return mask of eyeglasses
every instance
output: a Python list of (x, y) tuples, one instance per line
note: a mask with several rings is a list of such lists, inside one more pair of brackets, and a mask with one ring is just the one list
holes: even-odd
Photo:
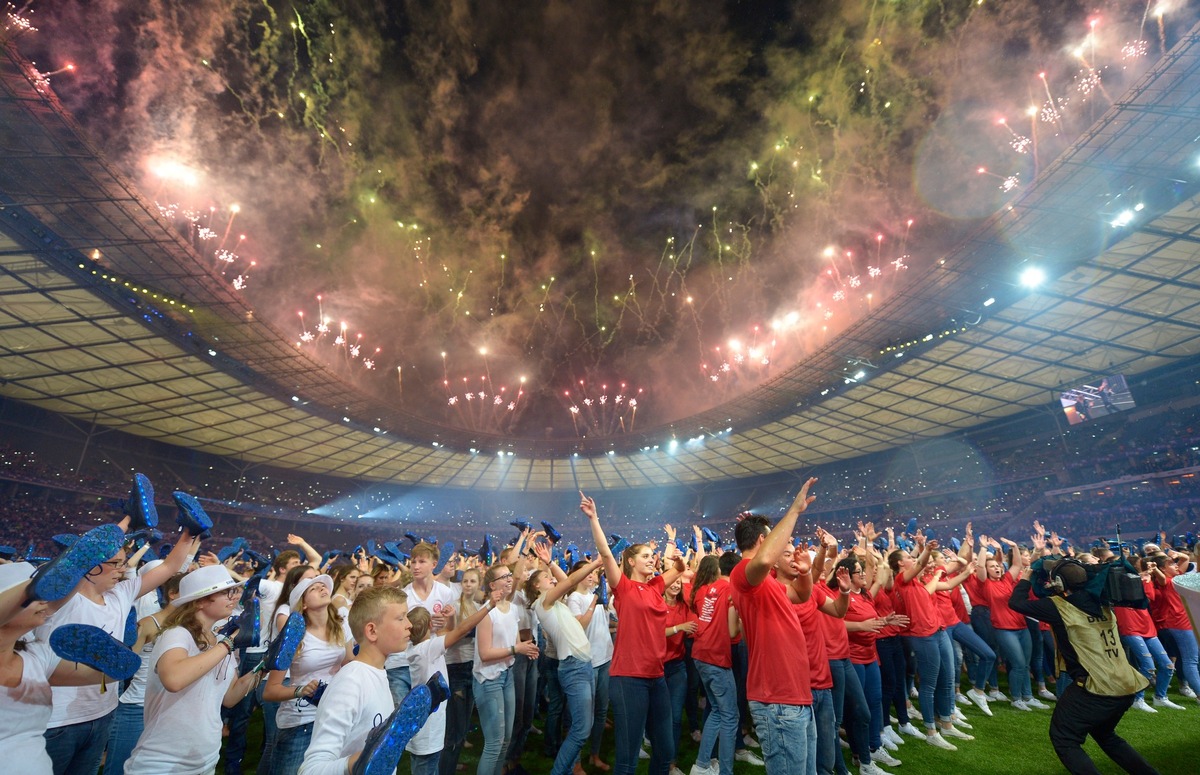
[(236, 586), (233, 586), (224, 591), (226, 599), (232, 600), (239, 595), (241, 591), (240, 587)]
[(493, 580), (493, 582), (502, 581), (513, 578), (513, 574), (509, 573), (509, 574), (501, 576), (496, 576)]

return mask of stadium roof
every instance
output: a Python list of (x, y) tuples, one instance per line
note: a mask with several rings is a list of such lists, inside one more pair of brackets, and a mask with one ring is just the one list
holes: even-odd
[[(1017, 199), (926, 272), (910, 271), (907, 285), (817, 353), (734, 401), (663, 427), (611, 440), (536, 440), (489, 436), (430, 422), (366, 394), (296, 347), (214, 274), (133, 185), (102, 158), (28, 64), (6, 49), (0, 65), (0, 394), (65, 415), (214, 454), (336, 476), (413, 485), (525, 491), (608, 490), (698, 483), (796, 470), (970, 428), (1055, 400), (1061, 389), (1111, 373), (1137, 374), (1200, 353), (1200, 155), (1196, 128), (1200, 113), (1200, 32), (1194, 29)], [(1046, 273), (1039, 288), (1024, 288), (1016, 278), (1030, 266)]]

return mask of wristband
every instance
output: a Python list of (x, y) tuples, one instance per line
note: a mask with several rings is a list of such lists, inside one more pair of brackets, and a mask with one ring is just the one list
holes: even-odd
[(516, 646), (514, 645), (510, 647), (511, 654), (512, 656), (516, 656), (517, 652)]
[(294, 698), (299, 699), (301, 695), (303, 688), (302, 686), (297, 686), (294, 691)]
[(224, 637), (218, 640), (218, 645), (224, 645), (227, 649), (229, 654), (231, 655), (233, 651), (233, 641), (228, 637)]

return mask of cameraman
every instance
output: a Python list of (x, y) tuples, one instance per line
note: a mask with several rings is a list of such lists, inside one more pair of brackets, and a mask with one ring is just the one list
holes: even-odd
[(1115, 729), (1121, 718), (1132, 705), (1135, 693), (1147, 686), (1147, 680), (1130, 665), (1122, 647), (1112, 609), (1101, 605), (1097, 598), (1085, 590), (1088, 580), (1087, 568), (1074, 559), (1061, 559), (1044, 563), (1049, 579), (1045, 586), (1050, 596), (1044, 599), (1031, 599), (1031, 568), (1027, 569), (1011, 594), (1009, 605), (1015, 611), (1047, 623), (1052, 627), (1059, 654), (1056, 666), (1067, 671), (1071, 679), (1056, 706), (1051, 719), (1049, 736), (1056, 753), (1068, 771), (1077, 775), (1099, 775), (1100, 771), (1081, 747), (1089, 733), (1104, 752), (1124, 770), (1135, 775), (1159, 775), (1157, 771), (1125, 740), (1116, 734)]

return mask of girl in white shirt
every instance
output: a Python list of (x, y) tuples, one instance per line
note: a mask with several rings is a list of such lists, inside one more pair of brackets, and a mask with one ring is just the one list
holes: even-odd
[(571, 719), (571, 726), (555, 757), (551, 775), (570, 775), (581, 752), (590, 735), (593, 719), (594, 678), (591, 662), (591, 645), (588, 637), (579, 621), (563, 601), (563, 597), (601, 565), (599, 557), (568, 576), (552, 561), (550, 547), (546, 544), (534, 542), (534, 552), (548, 568), (536, 570), (525, 584), (526, 596), (549, 642), (553, 644), (557, 652), (559, 681)]
[[(317, 709), (310, 701), (321, 681), (328, 682), (343, 664), (353, 659), (353, 641), (345, 630), (346, 624), (332, 599), (333, 581), (327, 574), (304, 579), (291, 590), (288, 602), (291, 610), (301, 612), (304, 617), (306, 628), (304, 637), (288, 670), (274, 670), (269, 673), (263, 695), (264, 701), (278, 703), (276, 721), (278, 730), (268, 775), (295, 775), (299, 770), (312, 735)], [(291, 685), (284, 685), (284, 677), (290, 673)]]
[(125, 768), (126, 775), (204, 775), (215, 772), (221, 745), (221, 707), (232, 707), (254, 689), (259, 674), (251, 671), (239, 679), (233, 642), (229, 637), (218, 639), (213, 631), (215, 624), (230, 617), (243, 589), (222, 564), (203, 567), (185, 576), (152, 654), (145, 694), (145, 729)]

